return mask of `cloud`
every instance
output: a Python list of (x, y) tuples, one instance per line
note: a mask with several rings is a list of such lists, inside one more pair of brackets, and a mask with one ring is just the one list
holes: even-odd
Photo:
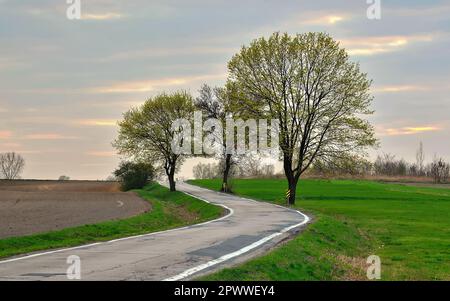
[(391, 128), (387, 128), (385, 129), (381, 127), (377, 129), (378, 134), (382, 136), (396, 136), (407, 135), (411, 135), (429, 132), (434, 132), (439, 131), (442, 129), (440, 127), (436, 126), (409, 126), (411, 127)]
[(77, 137), (61, 135), (62, 134), (52, 133), (35, 133), (37, 134), (32, 134), (24, 136), (24, 139), (33, 140), (67, 140), (78, 139)]
[(397, 51), (415, 43), (426, 42), (431, 42), (436, 38), (438, 34), (433, 34), (428, 34), (421, 35), (389, 36), (360, 37), (345, 39), (338, 39), (341, 43), (347, 50), (350, 55), (363, 56), (368, 56), (392, 52)]
[(404, 5), (400, 7), (394, 8), (387, 7), (384, 11), (385, 14), (396, 16), (407, 17), (424, 17), (424, 16), (436, 18), (440, 16), (447, 18), (450, 11), (450, 4), (433, 5), (425, 4), (424, 6), (416, 7), (408, 7)]
[(82, 163), (84, 164), (80, 164), (80, 166), (87, 167), (109, 167), (112, 165), (109, 163)]
[(113, 84), (109, 86), (98, 87), (90, 90), (91, 93), (99, 94), (118, 93), (135, 93), (150, 92), (156, 90), (160, 88), (185, 85), (191, 83), (201, 81), (205, 81), (213, 79), (225, 79), (227, 75), (224, 72), (223, 74), (219, 74), (200, 76), (191, 76), (175, 78), (171, 78), (151, 80), (135, 81), (124, 82)]
[[(53, 4), (51, 5), (42, 4), (39, 8), (34, 5), (25, 4), (19, 8), (27, 14), (35, 17), (46, 18), (51, 18), (57, 15), (65, 15), (67, 11), (68, 6), (62, 3), (66, 1), (61, 1), (63, 2), (56, 5)], [(90, 1), (92, 2), (91, 6), (95, 6), (94, 10), (97, 11), (103, 10), (103, 12), (85, 12), (83, 3), (81, 3), (81, 20), (90, 20), (99, 21), (119, 19), (126, 17), (121, 13), (113, 11), (107, 11), (108, 6), (110, 6), (114, 3), (108, 3), (101, 1), (105, 3), (94, 3), (97, 1)], [(116, 10), (116, 7), (113, 7), (113, 10)]]
[(137, 50), (123, 52), (119, 52), (114, 54), (96, 59), (93, 61), (102, 62), (107, 62), (124, 60), (137, 59), (148, 58), (163, 57), (167, 57), (189, 55), (199, 55), (222, 54), (229, 54), (231, 55), (240, 49), (237, 47), (221, 47), (201, 46), (199, 47), (181, 47), (159, 48), (152, 48)]
[(101, 21), (119, 19), (124, 18), (125, 16), (119, 13), (107, 12), (109, 13), (97, 14), (90, 14), (82, 13), (81, 15), (81, 19), (84, 20), (90, 20)]
[(75, 121), (75, 124), (86, 126), (116, 126), (117, 124), (117, 120), (111, 119), (84, 119), (86, 120), (81, 120)]
[(1, 149), (0, 147), (0, 153), (10, 152), (14, 152), (22, 155), (27, 154), (40, 154), (44, 153), (42, 151), (30, 150), (12, 149)]
[(430, 87), (419, 85), (391, 85), (389, 86), (381, 86), (373, 88), (372, 91), (374, 93), (394, 93), (409, 92), (413, 92), (428, 91)]
[(116, 152), (112, 151), (88, 151), (90, 152), (86, 152), (86, 155), (97, 157), (113, 157), (117, 155)]
[(450, 87), (447, 85), (448, 79), (444, 78), (440, 78), (438, 77), (434, 79), (432, 77), (428, 77), (423, 83), (396, 84), (390, 85), (383, 85), (375, 86), (370, 90), (374, 93), (382, 94), (389, 93), (396, 93), (417, 92), (446, 92), (450, 90)]
[(317, 11), (309, 12), (303, 11), (303, 12), (288, 19), (281, 22), (280, 27), (285, 28), (298, 27), (299, 25), (304, 26), (333, 26), (339, 23), (352, 19), (352, 15), (347, 12), (341, 11), (342, 12), (330, 11)]
[(305, 19), (306, 20), (301, 20), (299, 23), (303, 25), (333, 25), (338, 23), (349, 19), (350, 17), (347, 15), (320, 15), (322, 16), (317, 16)]
[(2, 57), (4, 58), (0, 58), (0, 70), (7, 70), (20, 69), (30, 66), (16, 58), (8, 57), (10, 58), (6, 58)]
[(0, 131), (0, 139), (8, 139), (12, 137), (12, 132), (10, 131)]
[(13, 149), (20, 147), (21, 147), (21, 145), (17, 143), (2, 143), (1, 145), (0, 143), (0, 147), (3, 148), (15, 148)]

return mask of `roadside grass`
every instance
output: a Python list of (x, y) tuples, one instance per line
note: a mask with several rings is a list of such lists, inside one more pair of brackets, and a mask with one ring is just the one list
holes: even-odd
[(143, 234), (181, 227), (202, 222), (220, 217), (224, 214), (224, 209), (220, 207), (203, 202), (180, 192), (171, 192), (166, 188), (156, 183), (152, 183), (141, 190), (135, 190), (143, 199), (148, 200), (152, 206), (152, 211), (127, 219), (107, 221), (96, 224), (82, 226), (41, 234), (27, 236), (8, 238), (0, 240), (0, 258), (43, 250), (76, 246), (96, 242), (106, 241), (118, 238)]
[[(381, 259), (381, 280), (450, 280), (450, 189), (419, 187), (354, 180), (304, 180), (299, 183), (296, 208), (308, 213), (314, 217), (314, 222), (307, 227), (302, 234), (266, 255), (248, 262), (235, 268), (227, 269), (201, 279), (205, 280), (366, 280), (366, 260), (369, 255), (378, 255)], [(286, 187), (285, 180), (262, 180), (234, 180), (234, 190), (236, 194), (259, 200), (285, 205), (283, 198)], [(216, 190), (220, 188), (220, 180), (195, 180), (190, 183)]]

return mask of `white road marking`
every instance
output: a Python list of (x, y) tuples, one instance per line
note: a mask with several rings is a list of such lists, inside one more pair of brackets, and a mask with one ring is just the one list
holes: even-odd
[[(86, 248), (98, 245), (109, 244), (113, 243), (137, 238), (153, 236), (155, 235), (177, 231), (188, 229), (194, 227), (205, 225), (223, 220), (230, 217), (234, 214), (234, 210), (224, 205), (220, 204), (214, 204), (224, 208), (229, 212), (227, 215), (217, 219), (198, 224), (190, 225), (185, 227), (156, 232), (128, 237), (113, 240), (105, 242), (100, 242), (81, 246), (61, 249), (57, 250), (33, 254), (21, 257), (14, 258), (6, 260), (0, 261), (0, 264), (8, 263), (23, 260), (29, 259), (45, 255), (47, 255)], [(210, 202), (199, 197), (196, 197), (188, 193), (187, 194), (205, 202), (210, 203)]]
[(120, 208), (124, 206), (124, 203), (121, 201), (117, 201), (118, 207)]
[[(184, 279), (192, 275), (208, 268), (219, 264), (236, 257), (248, 252), (281, 235), (291, 230), (299, 227), (309, 222), (311, 218), (299, 211), (289, 208), (274, 204), (272, 205), (295, 212), (304, 217), (304, 221), (298, 224), (286, 228), (276, 233), (270, 235), (258, 241), (240, 249), (239, 250), (225, 255), (219, 258), (185, 271), (182, 273), (164, 280), (165, 281), (176, 281)], [(68, 248), (40, 253), (33, 254), (21, 257), (0, 261), (0, 264), (12, 262), (34, 258), (40, 256), (53, 254), (68, 251), (81, 249), (99, 245), (115, 243), (116, 242), (138, 238), (152, 236), (160, 234), (178, 231), (208, 224), (226, 219), (234, 214), (234, 210), (222, 204), (213, 203), (214, 205), (221, 206), (230, 212), (227, 215), (218, 219), (202, 223), (174, 229), (133, 236), (104, 242), (100, 242), (81, 246)], [(182, 192), (210, 204), (212, 202), (186, 192)], [(248, 201), (257, 202), (257, 201), (251, 199), (241, 198)], [(209, 192), (213, 192), (211, 190), (200, 188)]]
[(199, 272), (206, 269), (219, 264), (236, 257), (248, 252), (281, 235), (293, 229), (301, 226), (309, 222), (310, 218), (306, 215), (299, 211), (288, 208), (281, 206), (275, 205), (282, 208), (291, 210), (296, 212), (304, 217), (304, 221), (298, 224), (288, 227), (284, 229), (279, 232), (272, 234), (258, 241), (236, 251), (225, 255), (221, 257), (208, 262), (188, 270), (182, 273), (172, 277), (166, 279), (163, 281), (179, 281)]

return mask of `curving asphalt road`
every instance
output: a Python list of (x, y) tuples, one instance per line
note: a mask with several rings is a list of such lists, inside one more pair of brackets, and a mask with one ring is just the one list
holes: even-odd
[(296, 231), (310, 220), (300, 212), (278, 206), (211, 191), (184, 183), (178, 183), (179, 190), (203, 200), (225, 207), (229, 210), (229, 214), (221, 219), (197, 225), (166, 231), (67, 249), (46, 252), (0, 261), (0, 280), (49, 281), (67, 280), (68, 258), (74, 255), (81, 259), (81, 280), (187, 280), (218, 269), (241, 262), (270, 248)]

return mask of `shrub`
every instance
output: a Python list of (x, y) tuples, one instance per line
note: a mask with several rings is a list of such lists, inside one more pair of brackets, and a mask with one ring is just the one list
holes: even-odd
[(309, 170), (309, 174), (320, 176), (362, 176), (371, 174), (372, 164), (368, 161), (363, 158), (346, 156), (348, 157), (336, 158), (332, 160), (316, 160), (312, 166)]
[(154, 167), (148, 163), (122, 162), (119, 167), (114, 173), (114, 174), (121, 183), (122, 187), (122, 190), (127, 191), (133, 189), (141, 189), (147, 184), (154, 179), (155, 173)]
[(195, 180), (196, 179), (207, 179), (220, 178), (221, 174), (221, 172), (219, 169), (219, 164), (211, 164), (213, 163), (204, 164), (200, 162), (201, 163), (199, 163), (193, 167), (193, 172)]
[(442, 158), (435, 158), (433, 162), (431, 164), (429, 170), (430, 168), (430, 173), (436, 183), (444, 183), (448, 180), (450, 172), (450, 164), (445, 162)]
[(378, 156), (374, 164), (374, 170), (376, 175), (393, 176), (406, 176), (410, 168), (407, 162), (403, 159), (397, 160), (394, 155), (389, 154), (385, 154), (382, 156)]

